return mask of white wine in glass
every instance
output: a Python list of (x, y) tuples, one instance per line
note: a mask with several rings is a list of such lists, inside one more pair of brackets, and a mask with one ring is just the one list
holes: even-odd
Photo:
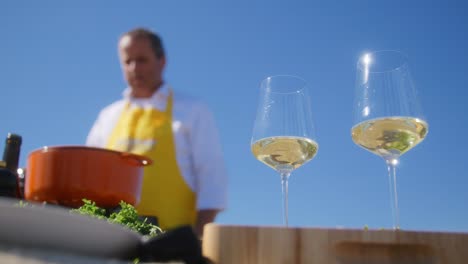
[(316, 142), (310, 139), (302, 137), (286, 136), (278, 136), (274, 137), (264, 138), (255, 142), (252, 146), (252, 151), (255, 157), (262, 162), (274, 169), (279, 171), (283, 168), (292, 169), (290, 170), (296, 169), (314, 157), (318, 149), (318, 146)]
[(285, 75), (267, 77), (261, 84), (260, 95), (260, 99), (251, 142), (251, 149), (254, 156), (260, 161), (278, 172), (281, 177), (283, 197), (283, 223), (288, 227), (288, 180), (291, 172), (314, 158), (318, 149), (318, 145), (315, 140), (315, 136), (311, 113), (310, 100), (307, 90), (305, 81), (298, 77)]
[(357, 66), (356, 93), (354, 108), (354, 125), (351, 132), (353, 141), (363, 148), (383, 158), (387, 164), (391, 199), (393, 229), (400, 229), (396, 176), (396, 168), (402, 155), (424, 140), (428, 132), (428, 125), (423, 116), (422, 111), (410, 73), (407, 58), (403, 53), (396, 51), (379, 51), (365, 54), (359, 59)]

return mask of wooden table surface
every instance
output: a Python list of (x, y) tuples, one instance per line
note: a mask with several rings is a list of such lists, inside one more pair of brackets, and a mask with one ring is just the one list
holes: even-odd
[(204, 231), (203, 254), (217, 264), (282, 264), (286, 263), (303, 264), (405, 264), (468, 264), (468, 233), (438, 232), (433, 232), (402, 230), (383, 230), (304, 228), (266, 227), (258, 226), (238, 226), (218, 225), (213, 223), (207, 225)]

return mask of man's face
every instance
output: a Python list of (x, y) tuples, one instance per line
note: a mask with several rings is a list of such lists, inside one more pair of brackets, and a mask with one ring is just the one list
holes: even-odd
[(165, 63), (165, 57), (157, 58), (148, 39), (142, 37), (138, 38), (133, 38), (129, 36), (125, 36), (120, 40), (119, 47), (119, 55), (122, 68), (125, 78), (132, 90), (133, 95), (136, 97), (148, 97), (152, 94), (148, 94), (149, 90), (151, 93), (162, 83), (162, 73)]

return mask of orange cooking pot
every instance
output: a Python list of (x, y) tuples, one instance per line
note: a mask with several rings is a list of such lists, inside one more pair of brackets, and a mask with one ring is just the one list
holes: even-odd
[(56, 146), (52, 147), (45, 147), (31, 152), (28, 156), (25, 181), (24, 194), (26, 200), (54, 203), (70, 207), (81, 207), (83, 198), (95, 201), (98, 206), (109, 208), (117, 206), (121, 200), (135, 206), (140, 200), (144, 166), (149, 165), (153, 162), (146, 157), (134, 154), (84, 146)]

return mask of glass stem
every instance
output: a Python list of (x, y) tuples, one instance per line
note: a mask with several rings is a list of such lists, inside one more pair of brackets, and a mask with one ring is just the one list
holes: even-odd
[(283, 201), (283, 222), (286, 227), (288, 227), (288, 181), (290, 174), (290, 172), (283, 172), (279, 175), (281, 175), (282, 191)]
[(391, 200), (392, 217), (393, 221), (393, 228), (396, 230), (400, 228), (399, 217), (398, 199), (397, 192), (396, 171), (396, 167), (398, 163), (398, 159), (388, 159), (390, 160), (386, 160), (387, 168), (388, 168), (389, 184), (389, 188)]

